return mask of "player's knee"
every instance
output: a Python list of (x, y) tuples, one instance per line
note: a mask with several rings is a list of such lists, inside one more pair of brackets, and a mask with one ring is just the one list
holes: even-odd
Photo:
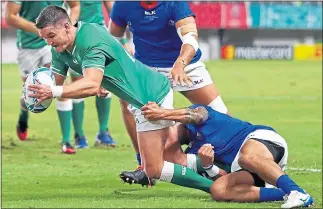
[(257, 159), (255, 158), (258, 158), (254, 155), (248, 154), (240, 154), (238, 161), (238, 163), (241, 167), (246, 169), (251, 168), (255, 165)]
[(215, 181), (212, 185), (210, 190), (211, 192), (211, 196), (213, 200), (218, 201), (229, 201), (228, 196), (226, 194), (226, 189), (227, 189), (225, 185), (220, 181)]
[(121, 99), (119, 99), (119, 100), (121, 107), (122, 112), (129, 112), (128, 107), (129, 104), (125, 101)]

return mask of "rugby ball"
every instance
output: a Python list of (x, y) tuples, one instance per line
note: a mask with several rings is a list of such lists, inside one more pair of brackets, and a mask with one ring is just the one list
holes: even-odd
[(50, 105), (53, 99), (53, 98), (45, 100), (36, 106), (37, 101), (39, 100), (36, 98), (29, 97), (28, 95), (33, 93), (34, 92), (28, 90), (28, 86), (31, 84), (40, 84), (36, 81), (38, 81), (42, 84), (45, 84), (50, 86), (55, 85), (56, 85), (55, 78), (52, 72), (49, 68), (43, 67), (42, 67), (32, 71), (28, 76), (24, 84), (23, 91), (23, 95), (25, 104), (28, 110), (34, 113), (39, 113), (45, 111)]

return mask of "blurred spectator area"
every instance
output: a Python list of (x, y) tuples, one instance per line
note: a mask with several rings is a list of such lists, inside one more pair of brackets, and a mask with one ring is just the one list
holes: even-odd
[[(315, 53), (320, 54), (316, 51), (319, 50), (322, 42), (322, 2), (307, 2), (303, 1), (293, 2), (289, 1), (283, 2), (267, 1), (269, 2), (232, 2), (194, 1), (190, 3), (191, 8), (196, 15), (196, 20), (199, 30), (199, 39), (200, 47), (203, 53), (202, 60), (223, 58), (221, 54), (223, 46), (232, 46), (255, 47), (259, 46), (274, 47), (286, 46), (295, 47), (299, 45), (318, 46)], [(4, 5), (6, 2), (2, 1), (2, 19), (1, 23), (2, 33), (2, 45), (6, 52), (2, 57), (3, 62), (15, 62), (16, 55), (15, 42), (15, 30), (7, 27), (4, 20)], [(104, 11), (107, 23), (109, 18), (107, 13)]]

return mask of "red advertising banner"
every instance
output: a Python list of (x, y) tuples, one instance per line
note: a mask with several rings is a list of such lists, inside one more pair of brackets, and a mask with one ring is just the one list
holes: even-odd
[[(205, 29), (228, 28), (248, 28), (247, 21), (247, 9), (244, 2), (236, 3), (230, 3), (208, 2), (191, 2), (190, 6), (192, 10), (196, 16), (196, 22), (199, 29)], [(8, 28), (7, 24), (6, 24), (4, 19), (5, 11), (5, 6), (6, 2), (2, 0), (1, 4), (2, 8), (1, 15), (1, 28)], [(103, 9), (106, 24), (108, 25), (109, 16), (105, 9)]]
[(222, 13), (221, 20), (221, 27), (224, 28), (230, 29), (231, 28), (240, 28), (238, 29), (248, 28), (247, 17), (247, 9), (245, 3), (241, 2), (240, 3), (236, 2), (237, 3), (221, 3), (221, 15)]
[(221, 26), (221, 7), (220, 3), (210, 2), (204, 2), (202, 3), (191, 3), (190, 6), (192, 10), (195, 14), (196, 16), (196, 21), (198, 28), (203, 29), (207, 29), (220, 28)]

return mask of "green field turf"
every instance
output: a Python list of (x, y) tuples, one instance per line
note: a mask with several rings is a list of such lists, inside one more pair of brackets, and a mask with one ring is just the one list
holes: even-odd
[[(206, 207), (219, 208), (265, 208), (280, 207), (282, 202), (266, 203), (222, 203), (212, 201), (208, 194), (195, 190), (158, 182), (157, 186), (149, 189), (136, 185), (123, 184), (118, 177), (119, 172), (126, 169), (134, 169), (136, 165), (135, 154), (124, 127), (117, 97), (113, 97), (110, 119), (110, 131), (118, 143), (117, 147), (105, 149), (92, 147), (88, 150), (79, 150), (76, 155), (65, 155), (60, 153), (60, 131), (54, 102), (48, 110), (40, 114), (31, 114), (29, 126), (29, 139), (25, 142), (21, 142), (17, 139), (15, 131), (19, 108), (19, 100), (22, 84), (20, 80), (17, 65), (2, 65), (2, 207), (9, 208), (66, 208), (151, 207), (159, 207), (202, 208)], [(289, 147), (289, 167), (288, 174), (309, 193), (315, 198), (315, 207), (322, 208), (322, 172), (317, 172), (306, 170), (302, 171), (298, 168), (308, 169), (313, 168), (322, 170), (322, 69), (321, 62), (270, 61), (215, 61), (206, 63), (210, 73), (230, 111), (234, 116), (258, 124), (264, 124), (272, 126), (287, 140)], [(98, 127), (94, 98), (87, 98), (85, 105), (85, 132), (90, 145), (93, 145)], [(175, 107), (182, 107), (189, 104), (184, 97), (176, 93), (175, 100)]]

